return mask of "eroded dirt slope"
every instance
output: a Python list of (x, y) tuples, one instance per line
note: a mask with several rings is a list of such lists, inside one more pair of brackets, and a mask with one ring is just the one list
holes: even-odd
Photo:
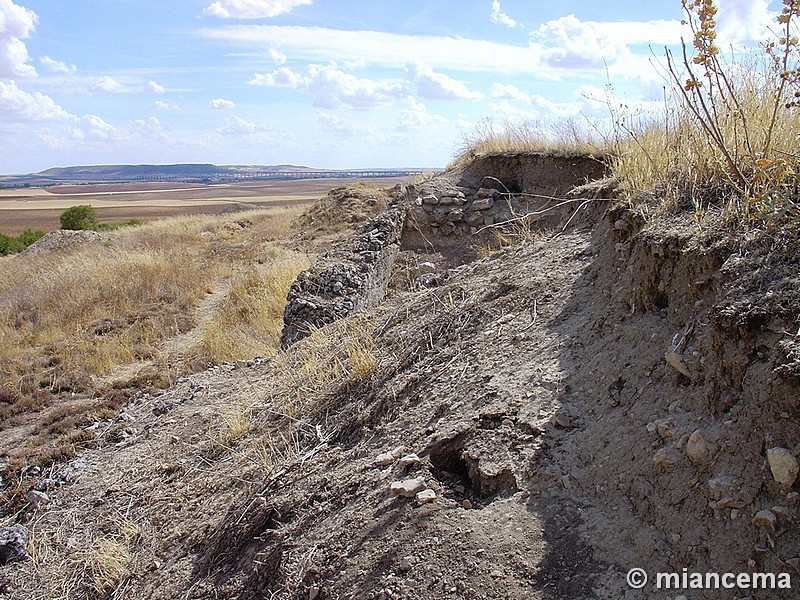
[[(190, 376), (159, 397), (140, 397), (107, 432), (104, 444), (80, 457), (80, 474), (49, 492), (51, 503), (32, 512), (26, 521), (33, 559), (4, 568), (7, 594), (14, 598), (91, 597), (92, 562), (103, 539), (126, 546), (130, 560), (113, 598), (541, 598), (673, 598), (677, 592), (633, 591), (625, 585), (625, 573), (634, 566), (650, 571), (789, 572), (800, 585), (797, 484), (779, 485), (765, 460), (767, 449), (780, 447), (797, 456), (800, 430), (797, 369), (798, 261), (796, 232), (754, 232), (746, 238), (722, 231), (705, 231), (681, 217), (646, 229), (634, 215), (598, 200), (566, 232), (507, 248), (449, 272), (438, 287), (398, 293), (369, 314), (378, 362), (370, 376), (305, 389), (306, 400), (288, 414), (276, 393), (278, 375), (268, 361), (249, 361)], [(222, 442), (218, 433), (226, 405), (247, 397), (254, 425), (246, 437)], [(389, 493), (391, 482), (419, 477), (437, 496), (427, 505)], [(420, 456), (418, 464), (375, 464), (376, 456), (397, 449)], [(751, 592), (753, 598), (792, 598), (796, 592)], [(280, 450), (261, 454), (255, 441), (269, 437)], [(687, 597), (729, 598), (724, 593), (691, 591)], [(753, 518), (766, 509), (776, 518), (773, 524)], [(286, 352), (301, 353), (305, 340)]]

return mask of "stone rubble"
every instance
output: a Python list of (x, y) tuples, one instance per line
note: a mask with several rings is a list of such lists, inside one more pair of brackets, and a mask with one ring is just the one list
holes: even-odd
[(423, 479), (414, 478), (405, 480), (392, 482), (390, 486), (390, 492), (394, 495), (409, 498), (415, 497), (417, 493), (426, 489), (426, 485)]
[(4, 566), (11, 563), (25, 560), (30, 557), (26, 549), (27, 535), (27, 529), (22, 525), (16, 524), (11, 526), (0, 528), (0, 566)]
[(385, 298), (390, 274), (400, 248), (400, 240), (405, 218), (403, 210), (391, 209), (365, 222), (349, 249), (341, 250), (333, 263), (329, 257), (320, 261), (309, 269), (300, 273), (290, 288), (284, 312), (284, 325), (281, 337), (281, 344), (284, 349), (307, 336), (311, 327), (321, 327), (355, 312), (375, 306)]

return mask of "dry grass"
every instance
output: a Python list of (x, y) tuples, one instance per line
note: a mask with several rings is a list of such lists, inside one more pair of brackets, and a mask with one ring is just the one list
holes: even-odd
[(608, 140), (592, 127), (573, 119), (550, 122), (530, 121), (496, 123), (488, 118), (480, 122), (474, 131), (464, 136), (450, 167), (462, 165), (479, 155), (524, 152), (541, 152), (551, 154), (573, 154), (604, 155), (608, 150)]
[(731, 76), (741, 112), (721, 111), (716, 120), (722, 143), (748, 184), (743, 186), (733, 179), (730, 165), (722, 149), (709, 141), (691, 113), (675, 99), (662, 120), (644, 122), (620, 144), (612, 167), (626, 196), (633, 201), (642, 199), (644, 193), (655, 192), (663, 208), (670, 210), (692, 207), (701, 214), (711, 203), (723, 204), (728, 218), (768, 217), (773, 211), (774, 194), (792, 193), (786, 186), (797, 185), (798, 141), (800, 137), (800, 120), (795, 109), (780, 108), (772, 130), (769, 154), (753, 151), (767, 143), (765, 136), (773, 117), (772, 106), (774, 92), (767, 83), (765, 76), (755, 71), (733, 70)]
[(232, 445), (249, 433), (252, 426), (249, 409), (245, 406), (241, 404), (229, 404), (221, 410), (222, 427), (218, 435), (218, 441), (222, 446), (228, 447)]
[(312, 331), (310, 335), (294, 345), (286, 351), (276, 355), (272, 362), (273, 389), (271, 393), (271, 404), (290, 416), (294, 415), (306, 405), (310, 398), (318, 398), (328, 390), (343, 383), (356, 384), (367, 380), (376, 368), (378, 351), (374, 342), (374, 325), (366, 315), (357, 315)]
[[(308, 265), (308, 258), (285, 247), (281, 242), (291, 232), (298, 210), (244, 212), (214, 217), (177, 217), (110, 234), (109, 241), (60, 251), (2, 258), (0, 266), (0, 431), (24, 424), (36, 428), (24, 446), (8, 447), (0, 441), (0, 456), (4, 455), (8, 474), (29, 464), (47, 465), (56, 460), (70, 457), (94, 437), (89, 425), (113, 417), (130, 389), (134, 392), (156, 386), (208, 363), (276, 352), (286, 291), (297, 272)], [(208, 303), (209, 292), (230, 287), (230, 292), (218, 303)], [(175, 341), (200, 339), (196, 348), (174, 350)], [(10, 493), (19, 498), (26, 490), (20, 489)]]
[(466, 141), (454, 164), (463, 163), (478, 154), (539, 151), (548, 153), (571, 152), (608, 156), (625, 198), (641, 211), (694, 209), (701, 217), (712, 204), (723, 209), (713, 211), (727, 221), (746, 225), (756, 219), (769, 221), (800, 220), (800, 119), (797, 114), (800, 109), (800, 6), (786, 0), (774, 28), (777, 34), (748, 56), (725, 60), (714, 44), (717, 8), (711, 0), (684, 3), (688, 33), (694, 33), (694, 47), (681, 59), (668, 52), (666, 77), (674, 83), (659, 114), (623, 114), (611, 97), (608, 101), (610, 133), (603, 133), (601, 127), (582, 127), (571, 121), (544, 127), (538, 123), (505, 124), (499, 127), (485, 120)]
[(129, 574), (129, 568), (133, 560), (133, 552), (140, 534), (138, 525), (127, 515), (115, 514), (87, 527), (80, 512), (75, 510), (62, 510), (59, 515), (58, 526), (54, 528), (45, 525), (37, 519), (28, 525), (29, 533), (27, 547), (32, 561), (25, 563), (30, 577), (37, 577), (43, 573), (48, 572), (46, 580), (39, 582), (40, 588), (49, 600), (90, 599), (109, 598), (123, 585)]
[(299, 272), (310, 265), (308, 257), (282, 249), (264, 265), (257, 265), (235, 275), (230, 289), (205, 329), (200, 343), (192, 350), (201, 361), (217, 364), (242, 357), (273, 354), (279, 347), (284, 307), (289, 288)]

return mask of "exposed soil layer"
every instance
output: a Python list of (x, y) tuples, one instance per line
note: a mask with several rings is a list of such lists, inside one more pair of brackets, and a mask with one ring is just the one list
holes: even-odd
[[(624, 576), (634, 566), (649, 572), (789, 573), (795, 588), (800, 585), (797, 481), (780, 482), (767, 460), (768, 451), (783, 448), (789, 462), (800, 453), (800, 345), (800, 255), (797, 229), (734, 231), (702, 228), (687, 214), (645, 224), (637, 215), (607, 200), (588, 198), (578, 219), (568, 214), (562, 227), (446, 271), (429, 286), (398, 286), (382, 304), (360, 314), (373, 324), (377, 365), (368, 377), (305, 390), (304, 402), (290, 415), (271, 402), (277, 375), (264, 360), (236, 363), (188, 377), (159, 396), (136, 398), (100, 438), (101, 444), (80, 457), (81, 474), (50, 490), (51, 502), (23, 516), (34, 558), (0, 569), (0, 583), (14, 599), (88, 596), (79, 561), (99, 538), (124, 539), (123, 522), (136, 523), (138, 534), (128, 545), (131, 558), (114, 598), (496, 598), (543, 599), (732, 598), (730, 590), (629, 589)], [(255, 424), (248, 437), (223, 445), (216, 434), (223, 406), (242, 395), (249, 397)], [(389, 493), (391, 482), (419, 478), (437, 497), (429, 504)], [(276, 439), (279, 431), (292, 449), (259, 463), (251, 451), (256, 437)], [(738, 597), (795, 599), (795, 590), (746, 590)], [(375, 458), (399, 447), (420, 457), (407, 465)], [(301, 340), (285, 352), (300, 354), (308, 340)]]

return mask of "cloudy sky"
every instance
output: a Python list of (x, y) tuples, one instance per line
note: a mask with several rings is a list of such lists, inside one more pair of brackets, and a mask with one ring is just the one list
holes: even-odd
[[(661, 99), (664, 80), (652, 63), (688, 32), (681, 25), (680, 0), (559, 0), (119, 0), (0, 0), (0, 173), (26, 173), (51, 167), (84, 164), (207, 162), (219, 164), (297, 164), (328, 168), (445, 166), (461, 140), (482, 119), (507, 120), (603, 117), (608, 111), (605, 100), (609, 86), (619, 102), (641, 107)], [(719, 29), (725, 40), (737, 48), (763, 38), (778, 0), (720, 0)]]

